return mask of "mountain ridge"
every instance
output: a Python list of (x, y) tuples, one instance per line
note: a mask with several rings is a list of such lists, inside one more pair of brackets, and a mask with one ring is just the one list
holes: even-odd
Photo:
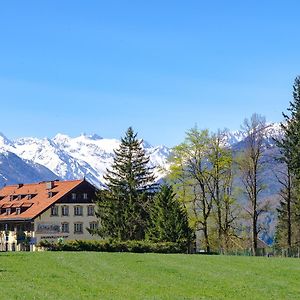
[[(44, 167), (44, 172), (38, 171), (43, 180), (47, 180), (44, 175), (53, 174), (58, 178), (66, 180), (85, 178), (98, 187), (102, 187), (105, 183), (103, 176), (112, 163), (114, 156), (114, 150), (118, 148), (121, 142), (117, 139), (104, 138), (97, 134), (89, 134), (83, 133), (76, 137), (70, 137), (68, 134), (58, 133), (52, 138), (48, 138), (24, 137), (13, 140), (9, 139), (2, 133), (0, 133), (0, 152), (6, 151), (17, 156), (30, 168), (34, 168), (34, 164)], [(166, 174), (161, 170), (168, 169), (169, 164), (168, 159), (172, 150), (164, 145), (153, 146), (146, 141), (143, 141), (142, 145), (146, 153), (150, 158), (150, 166), (157, 166), (155, 173), (158, 180), (162, 179)], [(282, 136), (282, 131), (279, 123), (271, 123), (267, 124), (266, 137), (268, 144), (272, 146), (274, 143), (273, 136)], [(245, 134), (240, 130), (227, 132), (226, 145), (231, 147), (242, 143), (245, 138)], [(0, 178), (7, 176), (0, 171)], [(8, 184), (13, 183), (11, 179)]]

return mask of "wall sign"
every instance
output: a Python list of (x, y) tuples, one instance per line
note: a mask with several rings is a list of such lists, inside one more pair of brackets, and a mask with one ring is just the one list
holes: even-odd
[(59, 233), (60, 231), (60, 226), (56, 224), (42, 223), (41, 223), (37, 225), (37, 233)]

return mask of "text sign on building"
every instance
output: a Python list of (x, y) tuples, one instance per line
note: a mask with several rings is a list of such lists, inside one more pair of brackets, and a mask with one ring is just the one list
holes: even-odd
[(56, 224), (43, 223), (43, 224), (41, 223), (37, 225), (37, 233), (59, 233), (60, 231), (60, 226)]

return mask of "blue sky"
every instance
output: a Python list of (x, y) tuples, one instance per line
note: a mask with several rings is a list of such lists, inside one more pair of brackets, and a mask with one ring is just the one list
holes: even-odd
[(213, 131), (219, 128), (239, 129), (243, 119), (255, 112), (265, 115), (268, 121), (282, 121), (281, 112), (285, 111), (291, 98), (293, 81), (300, 71), (299, 1), (74, 1), (30, 1), (3, 1), (0, 5), (0, 131), (10, 138), (25, 136), (52, 137), (58, 132), (76, 136), (83, 132), (94, 133), (110, 138), (119, 138), (129, 126), (133, 126), (140, 136), (152, 144), (176, 145), (184, 139), (185, 131), (197, 124), (199, 128), (208, 128)]

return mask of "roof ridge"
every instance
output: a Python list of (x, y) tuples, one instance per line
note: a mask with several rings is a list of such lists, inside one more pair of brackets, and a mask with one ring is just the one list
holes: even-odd
[(33, 186), (49, 182), (63, 183), (78, 182), (82, 182), (86, 179), (83, 178), (83, 179), (64, 180), (48, 180), (32, 183), (24, 183), (14, 184), (3, 186), (0, 190), (4, 188), (11, 187), (19, 187), (19, 184), (22, 184), (22, 186), (21, 188), (28, 186)]

